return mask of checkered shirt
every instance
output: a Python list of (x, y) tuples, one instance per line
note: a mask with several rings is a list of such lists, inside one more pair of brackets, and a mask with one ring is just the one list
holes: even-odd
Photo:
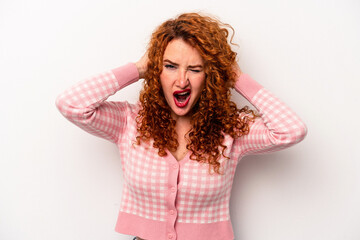
[(148, 144), (144, 143), (139, 146), (134, 144), (137, 133), (136, 118), (140, 105), (123, 102), (106, 101), (107, 98), (126, 86), (138, 80), (139, 76), (134, 64), (130, 63), (119, 68), (111, 70), (89, 78), (71, 87), (57, 97), (56, 104), (61, 113), (69, 120), (87, 132), (108, 140), (116, 144), (120, 153), (124, 178), (124, 185), (119, 215), (116, 226), (116, 231), (126, 234), (136, 235), (148, 240), (155, 239), (205, 240), (233, 239), (233, 232), (229, 212), (229, 203), (231, 190), (236, 167), (240, 159), (245, 155), (252, 154), (268, 153), (289, 147), (299, 142), (305, 137), (307, 130), (306, 126), (290, 108), (246, 74), (242, 74), (235, 84), (235, 89), (250, 101), (254, 105), (261, 115), (251, 126), (249, 134), (235, 140), (226, 134), (224, 143), (227, 147), (225, 153), (230, 159), (221, 158), (220, 160), (224, 175), (210, 174), (208, 165), (199, 163), (189, 159), (190, 153), (181, 161), (177, 161), (170, 152), (164, 157), (160, 157), (157, 152), (152, 146), (152, 141)]

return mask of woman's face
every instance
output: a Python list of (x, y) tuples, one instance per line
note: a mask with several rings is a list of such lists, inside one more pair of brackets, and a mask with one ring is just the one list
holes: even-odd
[(183, 40), (181, 39), (175, 39), (170, 41), (165, 50), (163, 58), (163, 69), (160, 76), (160, 80), (166, 100), (171, 109), (172, 115), (174, 119), (184, 116), (191, 116), (192, 112), (191, 111), (198, 100), (204, 88), (205, 82), (204, 62), (197, 49), (194, 48)]

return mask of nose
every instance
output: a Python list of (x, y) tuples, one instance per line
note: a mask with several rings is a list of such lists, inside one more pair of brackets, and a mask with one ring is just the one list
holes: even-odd
[(189, 84), (189, 78), (188, 74), (186, 70), (182, 70), (178, 72), (180, 73), (179, 74), (177, 80), (177, 86), (182, 89), (185, 89)]

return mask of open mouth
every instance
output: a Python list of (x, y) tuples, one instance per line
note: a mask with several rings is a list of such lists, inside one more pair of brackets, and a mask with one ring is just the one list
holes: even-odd
[(181, 91), (176, 91), (173, 93), (174, 99), (176, 106), (180, 107), (181, 108), (186, 107), (190, 99), (191, 94), (191, 90), (190, 89), (186, 89)]

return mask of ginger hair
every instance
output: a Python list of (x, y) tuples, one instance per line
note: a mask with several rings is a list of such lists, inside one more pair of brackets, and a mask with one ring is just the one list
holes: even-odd
[(233, 139), (238, 138), (249, 133), (250, 123), (258, 116), (246, 106), (240, 109), (230, 100), (231, 94), (230, 90), (234, 85), (236, 76), (233, 69), (237, 54), (231, 48), (228, 42), (229, 32), (227, 28), (231, 29), (233, 33), (230, 42), (231, 44), (234, 33), (233, 27), (208, 16), (203, 16), (197, 13), (185, 13), (174, 19), (170, 19), (161, 24), (152, 34), (148, 50), (148, 64), (144, 79), (144, 87), (140, 94), (141, 109), (136, 119), (138, 135), (136, 138), (138, 146), (141, 142), (149, 142), (153, 138), (153, 147), (158, 149), (159, 156), (167, 156), (166, 149), (175, 152), (178, 146), (177, 135), (175, 129), (176, 121), (171, 118), (171, 110), (166, 101), (160, 81), (160, 76), (163, 66), (163, 56), (168, 43), (174, 39), (181, 39), (197, 49), (204, 60), (204, 69), (206, 76), (204, 89), (198, 101), (194, 107), (191, 122), (192, 127), (187, 138), (188, 142), (187, 148), (191, 153), (190, 159), (209, 164), (209, 172), (212, 165), (215, 173), (221, 174), (219, 160), (221, 156), (228, 157), (223, 154), (227, 147), (223, 144), (224, 134), (229, 134)]

